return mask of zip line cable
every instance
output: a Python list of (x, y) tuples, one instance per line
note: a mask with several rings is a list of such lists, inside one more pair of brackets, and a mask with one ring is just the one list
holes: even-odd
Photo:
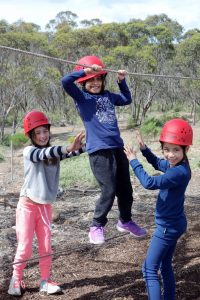
[[(24, 54), (38, 57), (56, 61), (60, 62), (69, 63), (67, 64), (77, 65), (85, 67), (91, 67), (91, 66), (83, 64), (79, 64), (79, 63), (63, 59), (49, 56), (43, 54), (35, 53), (27, 51), (14, 48), (1, 45), (0, 44), (0, 49), (7, 50)], [(181, 76), (170, 75), (158, 74), (143, 73), (139, 73), (127, 72), (127, 75), (140, 76), (149, 77), (166, 78), (171, 79), (171, 78), (175, 79), (194, 80), (200, 80), (200, 78), (199, 77)], [(104, 71), (114, 73), (118, 73), (118, 71), (116, 70), (111, 69), (107, 68), (103, 68)]]
[[(82, 251), (89, 248), (90, 250), (93, 249), (95, 249), (90, 245), (82, 245), (80, 246), (74, 247), (71, 249), (62, 249), (55, 251), (52, 252), (54, 253), (47, 254), (42, 256), (38, 255), (28, 259), (22, 260), (16, 262), (10, 263), (3, 263), (3, 266), (4, 268), (10, 266), (23, 263), (28, 263), (32, 261), (39, 261), (39, 259), (45, 258), (50, 256), (54, 257), (66, 255), (69, 255), (75, 251)], [(118, 238), (124, 237), (124, 236), (128, 235), (128, 233), (124, 233), (122, 234), (113, 236), (108, 239), (107, 240), (107, 241), (112, 240)]]

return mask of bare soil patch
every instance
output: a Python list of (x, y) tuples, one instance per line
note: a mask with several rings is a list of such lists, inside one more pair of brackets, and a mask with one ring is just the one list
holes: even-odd
[[(98, 195), (98, 191), (86, 191), (79, 188), (64, 191), (55, 204), (55, 218), (52, 239), (54, 252), (52, 270), (53, 277), (62, 287), (62, 294), (42, 297), (42, 299), (63, 299), (76, 300), (105, 299), (119, 300), (126, 299), (143, 300), (147, 299), (144, 282), (142, 278), (141, 268), (151, 235), (154, 229), (154, 220), (153, 216), (157, 192), (147, 191), (142, 188), (134, 178), (133, 180), (134, 195), (133, 212), (133, 218), (140, 224), (148, 229), (148, 236), (143, 240), (135, 240), (128, 234), (120, 234), (115, 227), (118, 216), (118, 211), (115, 203), (109, 215), (109, 221), (106, 227), (106, 243), (101, 246), (90, 245), (88, 241), (88, 231), (93, 212), (95, 200)], [(188, 219), (188, 232), (179, 240), (174, 261), (174, 265), (177, 287), (177, 300), (195, 300), (200, 299), (200, 227), (199, 223), (200, 205), (200, 170), (196, 169), (193, 173), (193, 177), (187, 190), (185, 207)], [(0, 299), (12, 299), (15, 298), (6, 294), (12, 270), (12, 263), (16, 248), (16, 240), (15, 231), (12, 227), (15, 223), (15, 210), (23, 177), (21, 149), (15, 153), (13, 181), (11, 181), (9, 152), (6, 161), (0, 164), (0, 262), (1, 266), (0, 277)], [(38, 258), (28, 263), (25, 273), (26, 288), (20, 300), (31, 299), (36, 300), (41, 298), (38, 292), (39, 279), (38, 264)], [(58, 140), (66, 132), (66, 128), (59, 128), (54, 131), (54, 137)], [(122, 129), (122, 134), (125, 140), (130, 140), (130, 133)], [(37, 256), (37, 248), (35, 242), (32, 255)], [(194, 145), (192, 154), (200, 152)], [(200, 131), (196, 130), (195, 137)]]

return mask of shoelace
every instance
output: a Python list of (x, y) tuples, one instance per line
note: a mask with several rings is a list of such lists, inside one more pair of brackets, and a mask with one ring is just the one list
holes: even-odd
[(26, 286), (25, 287), (25, 282), (22, 280), (15, 280), (14, 284), (14, 288), (17, 288), (22, 287), (24, 290)]

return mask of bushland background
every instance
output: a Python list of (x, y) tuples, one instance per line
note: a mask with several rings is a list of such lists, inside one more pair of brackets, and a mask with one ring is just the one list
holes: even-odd
[[(200, 31), (197, 27), (185, 33), (180, 24), (163, 14), (150, 16), (143, 21), (134, 19), (126, 23), (114, 23), (104, 24), (97, 19), (77, 21), (78, 16), (69, 11), (59, 13), (47, 26), (43, 33), (37, 24), (27, 23), (20, 21), (10, 24), (5, 20), (0, 20), (0, 142), (0, 261), (1, 265), (0, 278), (0, 299), (13, 299), (6, 294), (12, 270), (12, 263), (16, 249), (15, 220), (15, 211), (23, 178), (22, 151), (28, 140), (23, 136), (22, 121), (24, 114), (32, 109), (40, 109), (48, 115), (52, 123), (52, 144), (63, 145), (71, 142), (73, 138), (83, 127), (72, 100), (62, 90), (60, 82), (63, 75), (73, 69), (74, 63), (81, 57), (87, 55), (98, 55), (110, 70), (126, 69), (129, 73), (127, 79), (133, 98), (133, 102), (129, 107), (115, 109), (124, 143), (136, 146), (135, 139), (135, 130), (140, 129), (149, 145), (157, 155), (162, 155), (158, 141), (160, 129), (164, 122), (173, 117), (181, 117), (189, 121), (194, 129), (194, 142), (188, 154), (192, 170), (192, 178), (187, 190), (185, 207), (188, 218), (188, 231), (179, 241), (174, 261), (174, 265), (177, 282), (177, 299), (184, 300), (200, 299), (199, 277), (200, 237), (199, 215), (200, 199), (199, 171), (200, 163), (200, 121), (200, 80)], [(141, 272), (141, 267), (154, 226), (153, 214), (157, 192), (144, 190), (132, 173), (132, 180), (134, 192), (133, 217), (138, 223), (147, 228), (149, 233), (147, 238), (139, 241), (126, 234), (120, 234), (114, 229), (119, 214), (115, 203), (109, 215), (109, 221), (106, 227), (106, 243), (101, 247), (88, 244), (88, 231), (93, 212), (95, 201), (99, 193), (95, 180), (90, 171), (87, 154), (83, 154), (79, 157), (64, 161), (61, 166), (60, 191), (54, 207), (53, 238), (53, 247), (54, 251), (52, 272), (55, 280), (60, 283), (63, 289), (63, 294), (50, 297), (60, 299), (139, 299), (143, 300), (147, 299)], [(34, 240), (33, 251), (34, 259), (28, 262), (25, 277), (27, 287), (22, 296), (23, 299), (40, 299), (38, 292), (39, 277), (38, 268), (37, 245)], [(115, 72), (110, 71), (107, 77), (107, 89), (117, 92)], [(155, 171), (149, 167), (138, 152), (138, 156), (150, 174), (156, 175)], [(49, 58), (38, 57), (38, 53)]]

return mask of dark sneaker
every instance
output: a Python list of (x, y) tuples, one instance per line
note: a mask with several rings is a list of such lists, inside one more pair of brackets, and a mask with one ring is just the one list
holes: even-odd
[(50, 280), (42, 280), (40, 284), (40, 288), (39, 292), (41, 293), (48, 294), (55, 294), (61, 292), (61, 290), (60, 286), (56, 285), (58, 284), (54, 282), (49, 279)]
[(147, 235), (147, 231), (143, 228), (139, 227), (136, 223), (131, 220), (131, 221), (124, 223), (123, 223), (119, 220), (116, 226), (117, 230), (121, 232), (130, 232), (130, 234), (134, 236), (136, 238), (142, 238), (146, 236)]
[(90, 243), (95, 244), (103, 244), (105, 242), (104, 235), (104, 227), (100, 226), (102, 227), (93, 226), (91, 227), (90, 228), (89, 237)]
[(20, 296), (21, 296), (21, 287), (24, 288), (25, 288), (25, 285), (23, 281), (21, 280), (19, 280), (14, 277), (12, 277), (10, 283), (9, 287), (8, 292), (9, 295)]

